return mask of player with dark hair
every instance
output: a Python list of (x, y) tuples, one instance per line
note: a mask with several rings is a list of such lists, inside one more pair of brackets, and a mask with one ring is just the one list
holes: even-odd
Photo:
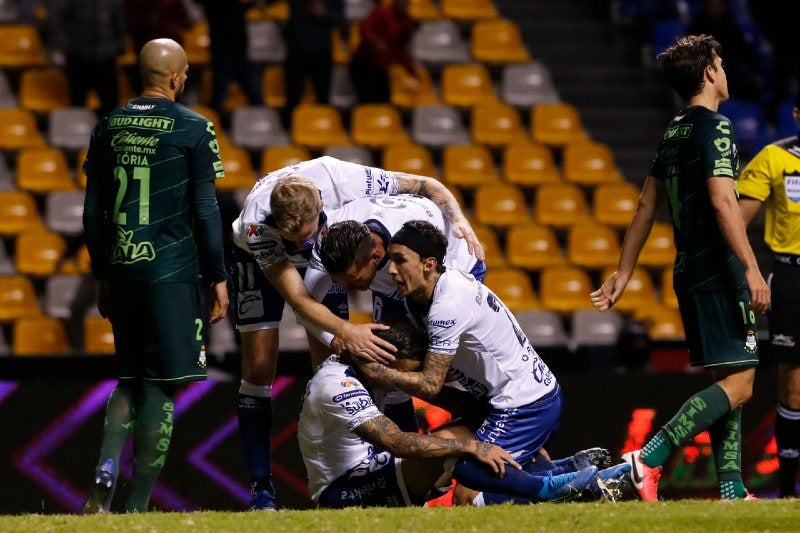
[(211, 323), (225, 317), (228, 300), (221, 219), (216, 200), (214, 180), (225, 176), (212, 122), (176, 102), (184, 88), (188, 71), (187, 57), (180, 45), (170, 39), (155, 39), (142, 47), (139, 62), (144, 89), (140, 95), (102, 119), (93, 131), (85, 167), (87, 183), (83, 220), (93, 274), (97, 280), (99, 312), (112, 321), (120, 379), (108, 402), (99, 461), (91, 494), (83, 509), (84, 513), (108, 512), (118, 479), (120, 454), (129, 434), (133, 434), (135, 463), (126, 512), (147, 511), (151, 491), (164, 464), (173, 431), (175, 387), (184, 382), (206, 379), (205, 330), (199, 289), (201, 277), (211, 290)]
[(755, 312), (766, 312), (770, 303), (770, 293), (748, 241), (735, 187), (739, 164), (733, 124), (717, 112), (720, 103), (728, 99), (728, 88), (718, 43), (708, 35), (681, 37), (660, 56), (666, 77), (686, 104), (668, 126), (644, 184), (635, 216), (626, 233), (617, 270), (591, 296), (592, 304), (600, 310), (609, 309), (621, 297), (652, 227), (658, 207), (668, 200), (671, 213), (677, 251), (674, 267), (674, 285), (685, 330), (692, 365), (706, 367), (714, 381), (712, 385), (689, 398), (673, 417), (642, 449), (626, 453), (623, 458), (632, 466), (631, 479), (643, 500), (656, 501), (660, 469), (671, 453), (705, 430), (710, 430), (721, 498), (751, 498), (743, 483), (741, 472), (741, 406), (751, 398), (756, 365), (758, 361)]

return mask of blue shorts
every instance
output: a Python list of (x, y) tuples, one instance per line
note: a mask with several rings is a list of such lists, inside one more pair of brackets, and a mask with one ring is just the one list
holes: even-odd
[(319, 507), (326, 508), (365, 507), (377, 506), (388, 507), (401, 507), (415, 505), (422, 505), (413, 503), (407, 491), (402, 474), (401, 465), (402, 460), (394, 457), (387, 452), (383, 452), (373, 456), (369, 462), (360, 464), (354, 469), (338, 478), (321, 492), (318, 502)]
[(562, 393), (560, 387), (556, 386), (554, 390), (535, 402), (519, 408), (501, 409), (493, 409), (485, 419), (481, 426), (475, 433), (475, 438), (480, 441), (492, 443), (505, 449), (521, 464), (529, 462), (532, 456), (545, 445), (553, 433), (559, 426), (562, 403)]
[[(233, 291), (232, 303), (235, 307), (234, 316), (237, 329), (241, 331), (251, 331), (278, 328), (283, 314), (285, 300), (264, 275), (255, 259), (246, 251), (234, 244), (233, 259), (229, 274)], [(347, 291), (338, 284), (332, 284), (322, 303), (338, 316), (345, 320), (349, 318)], [(302, 278), (305, 269), (298, 269)]]

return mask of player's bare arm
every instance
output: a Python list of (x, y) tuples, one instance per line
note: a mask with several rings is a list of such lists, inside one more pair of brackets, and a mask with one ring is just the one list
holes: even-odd
[(396, 388), (426, 400), (433, 399), (442, 388), (452, 356), (428, 352), (423, 362), (422, 371), (412, 372), (399, 371), (380, 364), (370, 363), (361, 365), (360, 369), (371, 382), (380, 387), (389, 390)]
[(760, 200), (740, 196), (738, 203), (740, 208), (745, 226), (748, 226), (755, 217), (763, 204)]
[(215, 323), (225, 318), (229, 305), (229, 297), (228, 293), (227, 280), (223, 280), (218, 282), (213, 283), (210, 288), (210, 297), (209, 301), (211, 305), (209, 323)]

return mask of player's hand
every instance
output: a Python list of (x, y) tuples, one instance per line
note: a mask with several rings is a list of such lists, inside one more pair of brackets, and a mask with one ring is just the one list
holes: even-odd
[(209, 322), (211, 323), (215, 323), (225, 318), (229, 304), (229, 299), (227, 285), (227, 280), (223, 280), (212, 284), (210, 289), (211, 293), (210, 301), (212, 306)]
[(745, 276), (751, 297), (750, 307), (755, 311), (764, 313), (769, 310), (771, 302), (771, 296), (769, 287), (758, 269), (754, 269), (745, 271)]
[(454, 233), (457, 237), (465, 239), (467, 243), (469, 252), (479, 260), (484, 261), (485, 259), (485, 252), (483, 247), (474, 232), (468, 220), (462, 215), (455, 217), (451, 220)]
[(625, 289), (629, 280), (629, 276), (625, 276), (618, 271), (614, 271), (605, 281), (599, 289), (590, 294), (590, 298), (594, 307), (601, 311), (611, 308), (617, 301)]
[(103, 318), (109, 318), (111, 313), (110, 312), (111, 308), (110, 303), (110, 286), (108, 281), (97, 280), (96, 283), (97, 305), (99, 312)]
[(502, 448), (493, 444), (475, 440), (475, 446), (474, 457), (481, 462), (489, 466), (498, 477), (504, 477), (506, 464), (520, 471), (522, 468), (515, 460), (512, 455)]
[(378, 330), (388, 330), (389, 326), (371, 323), (367, 324), (357, 324), (347, 323), (340, 337), (341, 343), (337, 343), (336, 350), (338, 354), (346, 350), (354, 356), (367, 361), (382, 363), (386, 364), (396, 360), (392, 354), (396, 351), (396, 347), (389, 342), (374, 335), (373, 331)]

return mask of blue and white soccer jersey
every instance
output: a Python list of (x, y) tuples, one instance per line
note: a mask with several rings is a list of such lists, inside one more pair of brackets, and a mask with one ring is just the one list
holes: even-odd
[[(476, 434), (476, 438), (502, 447), (514, 455), (518, 461), (524, 462), (544, 444), (558, 425), (561, 407), (561, 392), (555, 376), (534, 349), (513, 315), (495, 294), (472, 276), (452, 269), (447, 269), (440, 277), (435, 287), (430, 307), (425, 317), (416, 317), (427, 329), (429, 336), (429, 352), (452, 356), (447, 381), (457, 383), (481, 401), (489, 404), (492, 410)], [(408, 301), (413, 316), (414, 306)]]
[(338, 356), (332, 356), (320, 365), (307, 385), (299, 420), (297, 434), (309, 481), (309, 493), (313, 501), (325, 507), (365, 506), (369, 505), (402, 506), (411, 504), (402, 476), (400, 461), (386, 452), (379, 452), (352, 431), (360, 425), (383, 414), (350, 366), (340, 363)]
[[(235, 316), (238, 329), (242, 331), (277, 328), (283, 312), (284, 300), (260, 272), (286, 259), (299, 269), (307, 266), (314, 240), (310, 240), (307, 247), (297, 249), (282, 239), (271, 219), (270, 197), (275, 185), (282, 179), (292, 176), (301, 176), (310, 180), (319, 188), (324, 210), (334, 210), (356, 199), (397, 193), (397, 180), (393, 173), (377, 168), (364, 166), (325, 156), (285, 167), (270, 173), (258, 181), (246, 198), (242, 211), (232, 225), (234, 243), (233, 280), (236, 308)], [(327, 295), (334, 301), (333, 307), (338, 308), (344, 301), (346, 317), (346, 298), (339, 287)], [(325, 212), (320, 218), (320, 228), (325, 226)]]
[[(444, 232), (448, 240), (448, 245), (444, 261), (446, 266), (465, 272), (485, 273), (485, 265), (470, 254), (465, 240), (456, 236), (449, 221), (431, 200), (417, 195), (400, 194), (400, 195), (366, 198), (353, 201), (334, 211), (328, 213), (328, 226), (340, 221), (355, 220), (363, 223), (383, 238), (387, 246), (394, 234), (401, 229), (404, 223), (413, 220), (425, 220)], [(402, 302), (398, 294), (396, 285), (388, 273), (389, 254), (377, 267), (376, 275), (370, 285), (373, 296), (373, 319), (377, 321), (403, 317), (405, 312)], [(332, 281), (321, 262), (318, 242), (313, 251), (309, 266), (305, 275), (305, 281), (311, 295), (319, 301), (328, 291)]]

